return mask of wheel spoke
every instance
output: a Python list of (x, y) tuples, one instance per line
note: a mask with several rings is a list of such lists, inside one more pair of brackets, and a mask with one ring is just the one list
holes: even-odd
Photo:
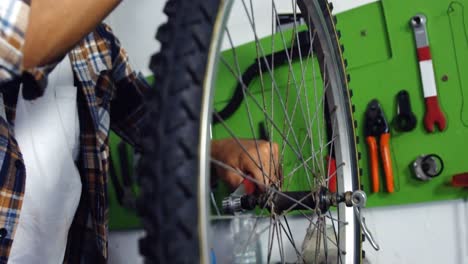
[[(291, 60), (293, 49), (291, 44), (291, 49), (290, 53), (286, 51), (285, 53), (287, 57), (289, 73), (292, 78), (295, 89), (296, 95), (295, 102), (293, 106), (293, 112), (291, 115), (294, 120), (296, 110), (298, 105), (304, 121), (306, 125), (307, 136), (312, 139), (312, 132), (308, 129), (309, 125), (307, 125), (309, 122), (305, 116), (302, 101), (300, 96), (303, 88), (305, 85), (305, 81), (303, 77), (299, 89), (297, 82), (294, 72), (292, 64), (292, 58)], [(284, 47), (287, 46), (284, 34), (281, 28), (279, 30), (279, 34)], [(305, 170), (309, 185), (310, 189), (314, 186), (312, 184), (311, 177), (307, 170)], [(288, 132), (291, 131), (294, 135), (294, 131), (292, 128), (292, 122), (290, 122)], [(293, 23), (293, 31), (297, 33), (296, 23)], [(302, 61), (302, 56), (299, 47), (298, 50), (300, 58), (300, 61)], [(273, 1), (273, 8), (277, 13), (276, 6)], [(279, 24), (279, 18), (277, 15), (277, 21)]]
[[(252, 100), (262, 112), (273, 126), (275, 130), (279, 133), (282, 138), (283, 142), (285, 142), (290, 148), (294, 153), (299, 160), (303, 162), (303, 157), (300, 153), (298, 149), (289, 142), (286, 137), (281, 131), (279, 127), (276, 125), (274, 121), (268, 114), (260, 105), (260, 104), (247, 88), (246, 90), (244, 83), (242, 84), (246, 93)], [(225, 122), (217, 112), (214, 113), (217, 118), (221, 120), (221, 124), (222, 124), (224, 128), (226, 128), (231, 135), (231, 136), (236, 137), (235, 135)], [(306, 164), (304, 164), (307, 169), (310, 170), (312, 169)], [(225, 64), (230, 70), (232, 70), (226, 62)], [(220, 62), (225, 62), (222, 57)]]
[[(303, 262), (305, 262), (305, 260), (302, 255), (300, 251), (297, 249), (293, 234), (290, 227), (286, 216), (284, 214), (283, 216), (283, 220), (284, 218), (285, 225), (284, 225), (280, 222), (281, 226), (287, 237), (294, 249), (298, 258), (298, 259), (302, 259)], [(284, 227), (285, 226), (286, 226), (286, 228)]]
[(283, 243), (282, 232), (280, 228), (280, 222), (279, 218), (275, 213), (273, 217), (275, 223), (275, 227), (277, 235), (277, 241), (280, 255), (281, 263), (285, 263), (285, 258), (284, 247)]
[[(241, 76), (239, 64), (237, 60), (236, 52), (235, 49), (230, 32), (226, 30), (227, 35), (229, 40), (229, 42), (231, 45), (231, 49), (234, 54), (235, 61), (238, 74), (236, 75)], [(245, 100), (246, 104), (245, 102), (246, 110), (248, 115), (249, 125), (251, 131), (252, 137), (255, 137), (255, 134), (253, 126), (253, 117), (252, 117), (250, 109), (248, 100)], [(261, 158), (261, 157), (257, 141), (254, 141), (257, 154), (257, 157), (260, 162)], [(253, 160), (262, 172), (264, 171), (263, 165), (261, 161), (259, 164)], [(269, 178), (267, 179), (273, 182), (273, 181), (270, 177), (266, 177), (264, 173), (264, 180), (266, 183), (266, 178)], [(245, 90), (247, 89), (242, 89), (244, 99), (246, 96)], [(275, 175), (278, 175), (278, 172), (276, 170), (277, 167), (275, 163)], [(271, 165), (270, 170), (267, 175), (271, 175)], [(244, 83), (241, 87), (245, 87)], [(270, 147), (270, 154), (271, 152), (271, 145)], [(271, 158), (270, 161), (272, 160)]]
[[(249, 15), (247, 9), (247, 7), (244, 0), (242, 0), (243, 5), (246, 13), (248, 17), (250, 24), (252, 28), (255, 39), (255, 43), (257, 48), (257, 57), (263, 59), (267, 68), (268, 73), (270, 76), (272, 80), (275, 93), (280, 97), (281, 97), (281, 93), (279, 89), (278, 85), (275, 80), (274, 75), (268, 62), (265, 57), (265, 53), (263, 48), (259, 40), (257, 32), (255, 27), (252, 21), (252, 19)], [(292, 123), (290, 117), (289, 117), (287, 109), (282, 99), (279, 101), (281, 105), (284, 114), (289, 126), (292, 126)], [(298, 141), (297, 136), (293, 130), (292, 132), (293, 138), (297, 148), (299, 148), (299, 144)], [(301, 157), (301, 155), (298, 156)], [(288, 47), (283, 47), (286, 48)]]
[(270, 220), (270, 222), (269, 229), (270, 227), (268, 242), (268, 252), (267, 263), (269, 263), (271, 262), (271, 258), (273, 246), (275, 230), (276, 229), (271, 227), (275, 225), (271, 223), (275, 221), (274, 220), (271, 216)]

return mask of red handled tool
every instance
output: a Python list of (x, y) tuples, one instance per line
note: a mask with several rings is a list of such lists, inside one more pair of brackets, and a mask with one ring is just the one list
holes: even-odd
[(468, 186), (468, 173), (467, 172), (463, 173), (457, 174), (452, 177), (452, 182), (451, 182), (453, 187), (463, 187), (467, 188)]
[(335, 158), (331, 157), (332, 156), (327, 156), (326, 158), (327, 162), (328, 174), (329, 181), (328, 182), (328, 188), (332, 193), (336, 193), (337, 191), (336, 172), (336, 162)]
[(244, 178), (240, 185), (234, 190), (231, 195), (250, 195), (254, 193), (255, 193), (257, 187), (256, 187), (255, 183), (250, 180), (246, 178)]
[(223, 212), (229, 214), (233, 214), (238, 213), (244, 211), (247, 207), (249, 211), (250, 210), (254, 209), (256, 205), (254, 202), (250, 209), (250, 204), (247, 199), (247, 204), (244, 204), (242, 196), (243, 197), (254, 194), (256, 187), (255, 183), (248, 179), (244, 178), (240, 185), (236, 189), (236, 190), (227, 197), (223, 198), (222, 204)]
[[(389, 127), (384, 115), (381, 107), (378, 101), (374, 98), (367, 106), (365, 117), (365, 132), (366, 141), (369, 147), (370, 164), (372, 187), (372, 192), (378, 192), (380, 184), (379, 179), (379, 159), (378, 150), (380, 147), (380, 154), (382, 161), (385, 174), (385, 181), (388, 193), (394, 193), (394, 181), (390, 149), (390, 138)], [(379, 148), (377, 144), (377, 139), (379, 139)]]
[(242, 181), (241, 186), (243, 186), (245, 193), (249, 195), (254, 193), (256, 189), (256, 184), (251, 181), (248, 179), (246, 178)]
[(440, 131), (443, 131), (446, 127), (446, 119), (440, 108), (438, 100), (433, 64), (429, 44), (426, 26), (427, 19), (424, 15), (419, 14), (412, 17), (411, 22), (415, 37), (416, 44), (423, 89), (423, 92), (425, 100), (426, 112), (424, 118), (424, 123), (426, 131), (430, 132), (434, 132), (434, 125), (437, 125)]

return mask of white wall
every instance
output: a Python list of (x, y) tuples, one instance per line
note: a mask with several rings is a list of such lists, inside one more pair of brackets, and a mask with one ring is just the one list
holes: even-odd
[(330, 0), (331, 3), (332, 1), (334, 8), (333, 13), (339, 13), (358, 7), (367, 4), (379, 1), (380, 0), (351, 0), (353, 1), (347, 0)]
[(377, 252), (373, 251), (368, 243), (364, 244), (367, 258), (373, 263), (445, 263), (449, 264), (454, 263), (468, 263), (468, 237), (467, 233), (468, 205), (467, 201), (457, 200), (422, 204), (417, 204), (405, 206), (398, 206), (383, 208), (374, 208), (366, 210), (366, 221), (369, 227), (382, 248), (383, 249)]
[[(381, 208), (373, 208), (365, 210), (366, 222), (383, 249), (377, 253), (370, 248), (369, 243), (365, 243), (366, 255), (370, 263), (468, 263), (468, 234), (467, 230), (468, 216), (468, 202), (458, 200), (442, 202)], [(159, 49), (159, 45), (154, 39), (156, 26), (165, 21), (167, 17), (161, 12), (164, 1), (146, 0), (137, 1), (123, 1), (121, 5), (107, 20), (121, 40), (122, 44), (128, 51), (136, 69), (140, 69), (146, 75), (150, 74), (148, 67), (149, 56)], [(110, 251), (110, 263), (141, 263), (137, 249), (137, 239), (143, 233), (138, 232), (111, 232), (109, 245)], [(360, 5), (376, 1), (377, 0), (334, 0), (335, 12), (341, 12)], [(239, 19), (239, 23), (231, 25), (233, 29), (231, 33), (242, 34), (243, 26)], [(271, 1), (260, 2), (258, 0), (254, 3), (271, 3)]]
[(166, 15), (162, 12), (165, 1), (157, 0), (139, 0), (137, 1), (123, 1), (120, 5), (105, 21), (112, 27), (114, 32), (119, 38), (122, 44), (129, 54), (131, 61), (135, 68), (139, 70), (146, 76), (151, 75), (149, 68), (149, 57), (160, 49), (160, 44), (155, 40), (156, 28), (167, 20)]
[[(150, 55), (158, 51), (160, 47), (159, 43), (155, 40), (156, 28), (168, 19), (162, 11), (165, 1), (157, 0), (138, 0), (138, 2), (132, 1), (122, 1), (121, 5), (105, 20), (110, 24), (117, 35), (128, 52), (135, 67), (141, 71), (145, 76), (151, 74), (148, 68), (149, 60)], [(231, 20), (229, 25), (231, 30), (231, 35), (241, 36), (246, 33), (244, 27), (249, 25), (244, 13), (241, 1), (236, 1), (233, 7), (233, 12), (239, 14), (239, 21)], [(378, 0), (355, 0), (351, 1), (347, 0), (334, 0), (334, 12), (338, 13), (365, 4), (377, 1)], [(264, 23), (264, 25), (257, 25), (258, 28), (263, 28), (258, 34), (260, 37), (269, 34), (271, 26), (269, 22), (272, 18), (257, 21), (257, 23)], [(253, 5), (264, 5), (265, 17), (269, 17), (271, 8), (271, 1), (253, 1)], [(276, 7), (279, 12), (291, 9), (291, 1), (276, 1)], [(252, 36), (246, 35), (244, 40), (249, 42)]]

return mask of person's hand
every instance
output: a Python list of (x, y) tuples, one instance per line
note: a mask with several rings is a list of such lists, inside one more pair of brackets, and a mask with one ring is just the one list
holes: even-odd
[(246, 140), (224, 139), (222, 140), (212, 140), (211, 149), (211, 153), (212, 159), (223, 163), (234, 170), (212, 163), (214, 167), (217, 177), (223, 181), (233, 190), (237, 188), (242, 183), (243, 179), (240, 172), (251, 177), (258, 182), (252, 181), (256, 184), (259, 191), (264, 192), (267, 186), (278, 183), (281, 173), (278, 158), (278, 144), (262, 140)]

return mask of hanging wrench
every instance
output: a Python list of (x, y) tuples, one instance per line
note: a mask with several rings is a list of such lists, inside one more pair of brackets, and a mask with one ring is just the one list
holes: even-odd
[(434, 70), (430, 51), (426, 25), (427, 20), (425, 16), (421, 14), (418, 14), (411, 18), (411, 25), (413, 29), (415, 37), (418, 57), (424, 97), (425, 99), (426, 110), (424, 120), (425, 130), (429, 132), (434, 132), (434, 124), (438, 126), (439, 130), (442, 131), (446, 128), (446, 120), (444, 115), (440, 109), (437, 94)]

